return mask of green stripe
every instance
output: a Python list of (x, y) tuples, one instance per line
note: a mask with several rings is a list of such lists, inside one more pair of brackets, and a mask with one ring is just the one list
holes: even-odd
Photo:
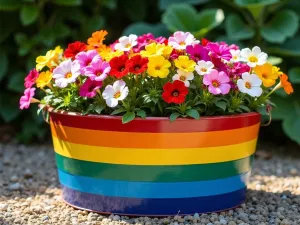
[(101, 163), (78, 160), (69, 158), (56, 154), (56, 161), (59, 169), (73, 175), (83, 176), (97, 178), (112, 180), (139, 181), (154, 182), (186, 182), (219, 179), (238, 175), (250, 171), (253, 159), (253, 155), (249, 157), (233, 161), (217, 163), (193, 165), (171, 166), (151, 166), (129, 165), (125, 165)]

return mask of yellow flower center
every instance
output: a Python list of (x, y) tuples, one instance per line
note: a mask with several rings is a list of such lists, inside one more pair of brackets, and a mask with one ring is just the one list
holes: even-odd
[(203, 72), (207, 72), (207, 70), (208, 69), (204, 68), (199, 69)]
[(184, 76), (180, 76), (180, 78), (179, 78), (181, 81), (185, 81), (186, 79), (186, 77)]
[(65, 74), (65, 78), (69, 78), (72, 77), (72, 73), (70, 72), (69, 72)]
[(215, 87), (219, 87), (220, 84), (219, 83), (217, 80), (213, 80), (212, 83), (213, 86)]
[(161, 68), (161, 66), (155, 66), (155, 70), (160, 70)]
[(268, 77), (269, 76), (265, 73), (262, 73), (262, 78), (267, 79)]
[(248, 82), (245, 82), (245, 87), (249, 89), (251, 89), (252, 86), (250, 82), (246, 81)]
[(255, 56), (251, 56), (247, 59), (251, 62), (254, 63), (258, 62), (258, 58)]
[(131, 44), (129, 43), (125, 45), (126, 48), (130, 48), (131, 46)]
[(116, 99), (120, 97), (121, 95), (120, 91), (119, 91), (114, 94), (114, 98), (116, 98)]
[(180, 46), (184, 46), (185, 44), (184, 40), (183, 42), (182, 40), (179, 44)]

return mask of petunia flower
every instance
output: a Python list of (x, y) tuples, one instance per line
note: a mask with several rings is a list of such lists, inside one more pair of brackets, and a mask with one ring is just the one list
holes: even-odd
[(147, 68), (148, 59), (146, 58), (141, 57), (141, 55), (137, 55), (129, 59), (126, 63), (126, 67), (128, 67), (129, 71), (130, 72), (136, 74), (142, 74)]
[(195, 39), (195, 38), (191, 33), (187, 32), (178, 31), (174, 33), (173, 36), (169, 37), (168, 41), (168, 45), (172, 46), (174, 49), (185, 50), (186, 48), (186, 46), (200, 43), (200, 41)]
[(138, 45), (137, 43), (137, 47), (138, 51), (140, 51), (144, 49), (146, 45), (148, 45), (149, 44), (151, 40), (155, 40), (155, 38), (153, 34), (149, 33), (145, 34), (144, 34), (140, 36), (138, 36), (137, 41)]
[(158, 44), (154, 42), (152, 43), (151, 43), (145, 46), (145, 50), (142, 50), (140, 53), (142, 57), (150, 57), (154, 56), (163, 55), (165, 46), (162, 44)]
[(70, 83), (72, 83), (76, 81), (77, 77), (81, 74), (80, 71), (80, 67), (79, 63), (75, 61), (73, 63), (71, 59), (70, 59), (63, 62), (53, 70), (53, 78), (55, 79), (55, 83), (58, 87), (63, 88), (64, 88)]
[(36, 59), (36, 64), (37, 62), (36, 69), (38, 71), (42, 70), (46, 65), (48, 68), (52, 68), (53, 64), (52, 66), (52, 61), (55, 56), (55, 51), (51, 50), (47, 51), (47, 52), (45, 56), (38, 56)]
[(240, 50), (238, 50), (230, 49), (230, 53), (232, 57), (230, 61), (233, 62), (239, 62), (240, 60)]
[(111, 68), (109, 63), (102, 60), (101, 57), (100, 57), (91, 62), (90, 66), (87, 66), (85, 69), (85, 75), (89, 77), (92, 80), (98, 81), (102, 81), (107, 77), (109, 72), (110, 72)]
[(204, 75), (211, 72), (211, 71), (214, 67), (214, 64), (212, 62), (208, 61), (200, 60), (202, 61), (198, 61), (196, 66), (195, 67), (196, 72), (200, 75)]
[(125, 76), (129, 73), (129, 69), (127, 65), (126, 67), (126, 63), (128, 60), (128, 56), (126, 55), (120, 55), (122, 56), (112, 58), (109, 63), (111, 68), (110, 75), (112, 75), (119, 79)]
[(199, 60), (209, 61), (211, 60), (209, 55), (209, 51), (206, 48), (199, 44), (194, 44), (196, 45), (190, 45), (186, 47), (186, 51), (189, 55), (191, 59), (192, 59), (196, 62), (201, 61)]
[(263, 65), (259, 65), (254, 68), (254, 73), (262, 80), (263, 84), (265, 87), (269, 87), (273, 86), (281, 73), (279, 73), (270, 63), (266, 63)]
[(207, 44), (207, 47), (210, 51), (211, 56), (215, 58), (219, 58), (228, 61), (231, 59), (230, 48), (229, 50), (228, 46), (216, 43), (209, 42), (211, 43)]
[(87, 78), (85, 82), (80, 88), (79, 92), (80, 96), (84, 97), (91, 98), (95, 97), (97, 93), (96, 91), (102, 87), (102, 81), (91, 80), (90, 78)]
[(94, 61), (101, 59), (101, 58), (96, 50), (89, 50), (86, 52), (81, 52), (76, 55), (75, 60), (79, 63), (80, 67), (81, 74), (85, 74), (85, 70), (87, 66), (88, 66)]
[(20, 98), (19, 105), (20, 103), (20, 108), (21, 110), (26, 109), (28, 109), (30, 105), (30, 103), (35, 103), (40, 101), (34, 98), (32, 97), (34, 97), (36, 88), (27, 88), (26, 90), (25, 88), (24, 95)]
[(194, 79), (194, 74), (191, 72), (187, 72), (183, 70), (178, 69), (177, 72), (172, 78), (173, 81), (177, 80), (181, 81), (186, 85), (184, 86), (188, 87), (190, 86), (190, 82), (189, 81)]
[(250, 70), (251, 68), (246, 64), (238, 62), (234, 62), (236, 63), (233, 63), (233, 68), (232, 66), (229, 70), (229, 76), (232, 77), (241, 76), (242, 74), (242, 73), (246, 72), (250, 72)]
[(280, 87), (283, 87), (285, 92), (289, 95), (290, 94), (294, 92), (293, 88), (291, 84), (288, 80), (288, 76), (286, 74), (282, 73), (279, 77), (280, 77)]
[(165, 102), (170, 103), (180, 104), (184, 102), (187, 94), (188, 94), (188, 89), (182, 81), (176, 80), (173, 83), (169, 82), (168, 82), (163, 86), (163, 90), (162, 97)]
[(39, 75), (38, 71), (35, 68), (31, 70), (24, 80), (24, 84), (25, 88), (31, 88), (35, 83), (35, 82)]
[(171, 67), (171, 63), (166, 59), (162, 56), (154, 56), (149, 58), (147, 73), (151, 76), (154, 77), (166, 78), (169, 73), (169, 68)]
[(230, 80), (226, 73), (222, 72), (224, 71), (218, 72), (217, 70), (213, 69), (209, 74), (204, 75), (203, 81), (203, 85), (204, 84), (208, 86), (208, 91), (213, 94), (215, 95), (220, 94), (228, 94), (232, 85), (229, 84)]
[(74, 59), (77, 54), (86, 50), (87, 47), (86, 44), (79, 41), (76, 41), (76, 42), (69, 44), (68, 43), (68, 48), (65, 50), (64, 55), (65, 58), (70, 58)]
[(268, 55), (266, 53), (262, 52), (260, 48), (257, 46), (253, 47), (251, 51), (249, 48), (245, 48), (241, 50), (240, 54), (241, 58), (242, 61), (247, 62), (247, 63), (250, 67), (254, 67), (258, 65), (262, 65), (266, 63)]
[(107, 85), (105, 89), (102, 94), (102, 95), (105, 100), (107, 105), (112, 108), (116, 107), (118, 104), (119, 99), (120, 101), (124, 100), (127, 96), (129, 92), (129, 90), (126, 84), (123, 80), (118, 80), (114, 82), (113, 85)]
[(119, 39), (119, 43), (115, 44), (114, 49), (116, 50), (125, 51), (129, 51), (130, 49), (138, 44), (137, 40), (137, 36), (133, 34), (131, 34), (127, 37), (128, 36), (123, 36), (120, 38)]
[(105, 36), (109, 33), (105, 30), (99, 30), (101, 31), (97, 31), (92, 34), (92, 38), (91, 36), (87, 41), (88, 44), (87, 49), (89, 50), (93, 50), (93, 49), (97, 50), (98, 49), (103, 45), (103, 41), (105, 40)]
[(179, 69), (183, 70), (187, 72), (192, 72), (196, 69), (195, 68), (196, 63), (192, 60), (190, 60), (188, 56), (179, 56), (178, 59), (176, 59), (174, 60), (175, 66)]
[(44, 87), (49, 85), (52, 79), (52, 73), (49, 71), (44, 71), (46, 72), (41, 72), (38, 77), (36, 81), (36, 86), (39, 88), (44, 88)]
[(257, 75), (248, 73), (249, 72), (246, 72), (242, 74), (242, 79), (239, 79), (237, 82), (237, 86), (239, 90), (243, 93), (245, 93), (253, 97), (259, 97), (262, 93), (262, 88), (260, 87), (262, 83), (262, 82)]

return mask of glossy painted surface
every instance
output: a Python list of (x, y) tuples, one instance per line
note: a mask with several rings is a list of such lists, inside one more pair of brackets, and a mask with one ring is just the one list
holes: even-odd
[(90, 116), (70, 115), (66, 113), (56, 113), (50, 112), (53, 139), (60, 180), (63, 186), (63, 197), (66, 202), (76, 207), (104, 213), (110, 213), (134, 215), (165, 215), (188, 214), (217, 211), (234, 207), (242, 203), (245, 199), (246, 182), (251, 170), (251, 164), (258, 134), (260, 118), (259, 114), (253, 113), (232, 116), (214, 117), (203, 117), (199, 120), (180, 119), (171, 124), (167, 118), (149, 118), (145, 120), (137, 119), (128, 124), (122, 125), (120, 117), (104, 116)]

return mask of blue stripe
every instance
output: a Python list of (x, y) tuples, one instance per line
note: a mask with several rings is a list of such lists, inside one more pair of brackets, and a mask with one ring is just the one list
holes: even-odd
[(60, 170), (58, 170), (60, 183), (70, 188), (83, 192), (100, 195), (117, 197), (138, 198), (185, 198), (218, 195), (235, 191), (244, 188), (249, 177), (250, 172), (236, 176), (222, 179), (214, 180), (191, 182), (168, 182), (164, 183), (158, 182), (133, 182), (113, 180), (108, 180), (79, 176), (71, 175)]
[(124, 215), (141, 216), (145, 215), (150, 216), (155, 216), (182, 215), (198, 213), (206, 213), (220, 211), (235, 207), (243, 203), (246, 198), (246, 188), (225, 194), (212, 196), (192, 198), (160, 199), (147, 199), (129, 198), (111, 197), (80, 192), (63, 186), (63, 199), (68, 203), (77, 208), (90, 210), (101, 213), (112, 213), (120, 215)]

